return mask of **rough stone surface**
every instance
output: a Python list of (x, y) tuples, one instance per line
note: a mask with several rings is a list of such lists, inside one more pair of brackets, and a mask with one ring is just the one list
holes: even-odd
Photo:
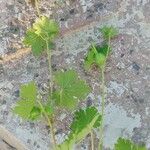
[(0, 147), (2, 150), (5, 149), (17, 149), (24, 150), (28, 150), (28, 148), (20, 141), (15, 137), (12, 135), (12, 133), (7, 130), (2, 126), (0, 126), (0, 138), (2, 139), (0, 143), (1, 143), (1, 147)]
[[(111, 149), (116, 140), (120, 136), (127, 137), (140, 144), (146, 144), (147, 148), (150, 149), (150, 58), (150, 0), (106, 0), (102, 1), (94, 0), (80, 0), (76, 1), (72, 0), (63, 2), (58, 1), (54, 5), (50, 5), (50, 0), (43, 0), (40, 5), (42, 13), (55, 18), (58, 21), (61, 28), (61, 35), (56, 41), (56, 48), (53, 57), (53, 66), (54, 70), (72, 68), (76, 70), (82, 78), (86, 80), (94, 89), (87, 99), (89, 105), (94, 104), (99, 108), (101, 103), (101, 97), (98, 88), (100, 83), (98, 71), (93, 71), (86, 73), (83, 68), (83, 63), (85, 55), (89, 47), (91, 42), (101, 44), (102, 38), (98, 29), (104, 25), (115, 25), (119, 30), (119, 36), (112, 41), (113, 51), (108, 63), (106, 71), (107, 87), (108, 93), (107, 97), (105, 114), (106, 118), (105, 123), (105, 133), (104, 144), (107, 149)], [(26, 28), (30, 26), (36, 17), (35, 12), (32, 7), (28, 5), (22, 0), (0, 0), (0, 59), (3, 58), (0, 65), (0, 124), (7, 129), (18, 139), (31, 150), (48, 150), (51, 145), (49, 138), (49, 129), (41, 122), (29, 123), (31, 122), (24, 122), (12, 113), (12, 108), (18, 99), (19, 93), (19, 87), (22, 83), (26, 83), (34, 79), (39, 86), (39, 90), (45, 92), (48, 79), (48, 73), (46, 57), (34, 58), (32, 54), (26, 53), (26, 49), (19, 49), (25, 47), (21, 44), (21, 40), (24, 35)], [(68, 124), (70, 121), (69, 114), (58, 116), (59, 123), (57, 127), (58, 131), (56, 136), (59, 143), (63, 140), (68, 132)], [(8, 149), (21, 149), (16, 147), (15, 143), (10, 143), (0, 136), (0, 147), (4, 146), (3, 150)], [(78, 149), (87, 149), (88, 138), (77, 148)], [(10, 56), (14, 61), (8, 61)], [(85, 101), (81, 106), (87, 106)]]

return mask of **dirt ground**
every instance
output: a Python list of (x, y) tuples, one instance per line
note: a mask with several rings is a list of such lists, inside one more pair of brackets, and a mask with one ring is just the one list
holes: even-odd
[[(99, 28), (105, 25), (113, 25), (119, 29), (119, 36), (112, 41), (113, 51), (108, 63), (106, 71), (107, 87), (108, 93), (105, 111), (105, 131), (104, 144), (106, 149), (112, 149), (113, 145), (120, 136), (131, 138), (135, 143), (142, 144), (146, 144), (147, 148), (150, 149), (150, 1), (148, 0), (65, 0), (56, 0), (55, 3), (50, 0), (41, 0), (40, 7), (42, 14), (55, 19), (59, 24), (61, 28), (61, 32), (59, 37), (56, 41), (56, 47), (53, 53), (53, 70), (73, 68), (78, 72), (80, 76), (84, 79), (93, 87), (93, 91), (89, 95), (83, 105), (84, 107), (89, 100), (99, 108), (101, 104), (101, 97), (98, 90), (100, 81), (98, 71), (86, 73), (83, 68), (83, 61), (91, 42), (102, 43), (102, 37), (99, 32)], [(44, 55), (40, 58), (35, 58), (31, 53), (30, 48), (25, 48), (22, 42), (26, 29), (31, 26), (34, 21), (37, 17), (36, 12), (32, 6), (23, 0), (0, 0), (0, 150), (23, 150), (27, 149), (32, 150), (48, 150), (51, 145), (49, 138), (49, 129), (41, 122), (24, 122), (13, 114), (11, 110), (15, 103), (19, 97), (19, 88), (22, 83), (26, 83), (32, 80), (35, 80), (40, 90), (45, 92), (48, 79), (47, 59)], [(63, 113), (57, 118), (65, 124), (58, 124), (56, 134), (58, 143), (64, 140), (68, 131), (69, 115)], [(86, 140), (76, 149), (88, 149), (88, 140)]]

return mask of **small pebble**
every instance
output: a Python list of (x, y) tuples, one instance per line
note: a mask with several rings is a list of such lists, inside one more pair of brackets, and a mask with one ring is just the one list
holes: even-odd
[(37, 144), (36, 140), (34, 143), (34, 146), (38, 145)]
[(121, 58), (123, 58), (125, 54), (122, 53), (121, 56)]
[(130, 50), (129, 54), (130, 52), (130, 56), (134, 51), (135, 50)]
[(16, 97), (19, 97), (20, 91), (18, 90), (17, 89), (14, 93), (15, 98)]
[(139, 71), (140, 70), (140, 66), (135, 62), (133, 62), (132, 66), (134, 70)]
[(28, 138), (27, 143), (31, 143), (31, 139), (29, 139)]
[(34, 75), (35, 78), (39, 77), (39, 75), (40, 74), (36, 73)]
[(72, 9), (69, 11), (72, 16), (75, 12), (75, 9)]
[(101, 10), (105, 7), (103, 3), (97, 3), (94, 5), (95, 11), (99, 12)]
[(91, 97), (88, 97), (88, 98), (86, 103), (87, 107), (92, 106), (92, 101)]

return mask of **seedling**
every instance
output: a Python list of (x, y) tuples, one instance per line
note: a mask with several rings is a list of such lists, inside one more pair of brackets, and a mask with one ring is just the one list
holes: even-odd
[[(96, 65), (98, 69), (99, 69), (101, 73), (102, 89), (101, 88), (102, 92), (101, 94), (102, 96), (101, 115), (102, 116), (101, 118), (100, 133), (99, 146), (98, 150), (103, 150), (103, 123), (104, 125), (103, 121), (105, 116), (104, 112), (105, 106), (105, 99), (106, 95), (105, 88), (105, 71), (107, 63), (107, 58), (108, 60), (109, 55), (111, 52), (111, 39), (113, 39), (118, 33), (117, 29), (111, 26), (112, 27), (108, 27), (104, 26), (104, 27), (100, 29), (100, 33), (101, 32), (104, 39), (102, 46), (95, 46), (93, 43), (89, 50), (85, 59), (84, 66), (86, 70), (87, 70), (91, 69), (93, 65)], [(119, 138), (116, 144), (115, 145), (114, 150), (146, 150), (146, 147), (144, 146), (139, 146), (135, 144), (129, 140), (127, 139)]]
[[(54, 74), (54, 78), (53, 80), (53, 75), (51, 63), (51, 49), (54, 44), (53, 43), (54, 38), (56, 37), (59, 31), (58, 25), (52, 20), (50, 20), (46, 17), (45, 16), (41, 17), (34, 23), (32, 28), (28, 29), (26, 35), (24, 39), (24, 44), (31, 47), (32, 51), (33, 54), (38, 57), (43, 53), (46, 51), (48, 60), (49, 71), (50, 79), (49, 88), (49, 92), (48, 94), (50, 98), (50, 102), (48, 99), (46, 105), (42, 100), (42, 96), (38, 91), (36, 84), (32, 81), (29, 83), (21, 86), (20, 93), (20, 99), (17, 103), (13, 110), (13, 112), (22, 118), (22, 119), (27, 120), (33, 121), (39, 119), (43, 116), (45, 118), (48, 124), (51, 129), (53, 142), (54, 142), (54, 147), (56, 148), (57, 143), (56, 142), (54, 130), (54, 124), (56, 109), (57, 107), (61, 107), (66, 108), (70, 111), (75, 109), (77, 106), (79, 101), (85, 99), (88, 94), (90, 90), (89, 86), (83, 80), (79, 79), (78, 74), (73, 70), (69, 70), (65, 72), (63, 71), (59, 71)], [(94, 118), (90, 118), (93, 119), (91, 123), (95, 123), (96, 120)], [(94, 109), (87, 109), (87, 114), (89, 110), (94, 111)], [(57, 87), (55, 91), (53, 90), (54, 86)], [(75, 128), (75, 125), (72, 125), (72, 128)], [(81, 134), (78, 130), (78, 134)], [(77, 138), (81, 138), (81, 135)], [(83, 134), (82, 136), (86, 133), (82, 133)], [(76, 112), (76, 116), (78, 116), (77, 114)], [(88, 120), (89, 122), (90, 124), (90, 120)], [(72, 132), (72, 136), (74, 136), (73, 134)], [(98, 117), (95, 118), (98, 119)], [(54, 84), (55, 81), (55, 86)]]
[(88, 53), (86, 59), (85, 57), (85, 61), (84, 65), (86, 70), (89, 70), (92, 66), (93, 64), (97, 66), (99, 69), (101, 73), (102, 87), (102, 103), (101, 114), (102, 116), (100, 130), (100, 136), (99, 149), (101, 149), (102, 150), (103, 146), (103, 125), (104, 115), (105, 97), (105, 74), (104, 74), (108, 57), (111, 51), (111, 47), (110, 40), (116, 36), (117, 34), (118, 33), (116, 28), (112, 27), (108, 27), (104, 26), (104, 27), (100, 29), (101, 32), (104, 39), (104, 42), (102, 46), (95, 46), (93, 43)]

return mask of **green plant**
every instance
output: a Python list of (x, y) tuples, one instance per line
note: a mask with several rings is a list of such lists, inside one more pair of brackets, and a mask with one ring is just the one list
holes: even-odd
[(46, 50), (48, 61), (49, 71), (49, 75), (51, 79), (50, 85), (49, 85), (51, 96), (52, 98), (53, 86), (53, 79), (51, 63), (51, 50), (53, 47), (54, 46), (53, 41), (58, 34), (59, 32), (59, 28), (57, 24), (54, 20), (49, 20), (47, 17), (43, 16), (42, 16), (34, 23), (32, 28), (27, 30), (26, 35), (23, 42), (24, 42), (25, 45), (30, 46), (31, 46), (32, 51), (35, 56), (39, 56), (42, 52)]
[[(42, 118), (40, 117), (44, 117), (51, 128), (52, 133), (52, 137), (55, 145), (56, 147), (56, 141), (54, 136), (53, 121), (55, 116), (56, 110), (56, 106), (62, 107), (66, 108), (64, 107), (70, 108), (68, 109), (74, 108), (77, 106), (76, 101), (80, 100), (78, 99), (80, 98), (87, 95), (89, 91), (89, 88), (84, 81), (80, 80), (77, 80), (77, 74), (72, 70), (68, 70), (70, 71), (63, 72), (59, 72), (55, 73), (58, 75), (56, 77), (59, 84), (63, 86), (63, 90), (64, 90), (61, 94), (62, 94), (62, 96), (58, 94), (59, 95), (55, 96), (55, 99), (51, 98), (52, 103), (49, 103), (49, 100), (45, 105), (42, 101), (42, 97), (38, 91), (35, 83), (32, 81), (29, 83), (21, 86), (20, 93), (20, 100), (15, 104), (17, 105), (13, 108), (13, 112), (22, 118), (22, 119), (27, 120), (33, 121)], [(71, 82), (72, 80), (72, 84), (74, 84), (73, 88), (78, 88), (82, 90), (82, 94), (77, 91), (70, 86), (70, 89), (68, 91), (67, 88), (68, 84), (71, 85), (68, 83)], [(65, 80), (62, 79), (67, 79), (68, 82), (64, 82)], [(79, 82), (79, 84), (78, 84), (74, 82)], [(59, 90), (62, 91), (60, 89), (56, 89), (59, 91)], [(67, 90), (67, 94), (65, 91), (66, 90)], [(61, 100), (59, 99), (62, 98)], [(72, 100), (73, 102), (70, 101)]]
[[(20, 99), (16, 104), (12, 111), (23, 119), (32, 121), (42, 118), (40, 117), (44, 117), (46, 120), (51, 129), (53, 142), (54, 142), (54, 147), (56, 148), (57, 143), (56, 142), (54, 130), (54, 126), (55, 114), (57, 110), (56, 107), (61, 107), (66, 108), (70, 110), (74, 110), (77, 106), (77, 102), (80, 100), (85, 99), (90, 90), (89, 86), (83, 80), (79, 79), (79, 78), (76, 72), (72, 70), (65, 71), (58, 71), (54, 75), (52, 71), (51, 60), (51, 48), (54, 46), (53, 41), (57, 35), (59, 31), (58, 25), (52, 20), (49, 20), (46, 16), (42, 16), (35, 22), (31, 28), (27, 30), (26, 35), (23, 41), (25, 45), (30, 46), (32, 50), (32, 52), (35, 56), (39, 56), (44, 52), (46, 51), (47, 55), (49, 71), (49, 76), (50, 80), (49, 85), (49, 98), (46, 103), (43, 103), (42, 96), (38, 91), (36, 84), (32, 81), (29, 83), (21, 86), (20, 93)], [(54, 89), (53, 91), (54, 87), (55, 86), (55, 91)], [(55, 85), (54, 84), (55, 81)]]
[[(107, 60), (111, 51), (111, 39), (113, 39), (118, 33), (117, 29), (111, 26), (111, 27), (104, 26), (104, 27), (100, 29), (100, 33), (101, 32), (104, 39), (102, 46), (97, 46), (93, 44), (89, 50), (85, 59), (84, 66), (87, 71), (92, 68), (93, 65), (96, 65), (99, 70), (100, 70), (101, 74), (102, 89), (99, 90), (103, 91), (101, 93), (102, 98), (101, 111), (101, 117), (100, 134), (98, 150), (103, 150), (103, 125), (105, 114), (104, 115), (105, 103), (106, 94), (105, 85), (105, 71), (107, 63)], [(146, 150), (146, 147), (144, 146), (139, 146), (135, 144), (131, 141), (127, 139), (119, 138), (116, 144), (115, 145), (114, 150)]]
[(52, 133), (52, 138), (54, 142), (55, 145), (56, 143), (54, 136), (54, 132), (52, 124), (53, 115), (54, 111), (53, 110), (53, 105), (52, 107), (49, 103), (43, 104), (42, 105), (41, 98), (42, 98), (40, 94), (38, 93), (37, 88), (35, 82), (32, 81), (29, 83), (21, 86), (20, 93), (20, 100), (15, 104), (17, 105), (13, 108), (13, 112), (22, 118), (22, 119), (27, 120), (33, 121), (42, 118), (40, 117), (44, 117), (46, 120), (51, 129)]
[[(71, 131), (69, 135), (68, 134), (68, 139), (66, 140), (60, 145), (55, 149), (57, 150), (72, 150), (75, 144), (79, 143), (82, 140), (90, 133), (91, 133), (94, 128), (98, 128), (100, 126), (101, 122), (101, 116), (95, 107), (87, 107), (85, 110), (81, 109), (80, 110), (75, 112), (74, 115), (74, 119), (70, 127)], [(93, 147), (92, 149), (94, 149)]]
[(131, 141), (127, 139), (120, 138), (116, 141), (118, 142), (115, 144), (114, 150), (146, 150), (146, 147), (144, 146), (140, 146), (135, 144)]
[(103, 124), (104, 116), (105, 98), (106, 95), (105, 90), (105, 70), (108, 57), (111, 51), (111, 47), (110, 40), (116, 36), (118, 34), (117, 29), (111, 26), (112, 27), (108, 27), (104, 26), (104, 27), (100, 29), (100, 33), (101, 32), (104, 39), (104, 42), (102, 46), (96, 46), (93, 44), (86, 56), (84, 65), (86, 70), (88, 70), (93, 66), (91, 65), (96, 65), (99, 69), (101, 73), (102, 89), (101, 88), (102, 92), (101, 94), (102, 96), (102, 104), (101, 113), (102, 117), (100, 129), (100, 136), (99, 149), (102, 149), (103, 147)]

